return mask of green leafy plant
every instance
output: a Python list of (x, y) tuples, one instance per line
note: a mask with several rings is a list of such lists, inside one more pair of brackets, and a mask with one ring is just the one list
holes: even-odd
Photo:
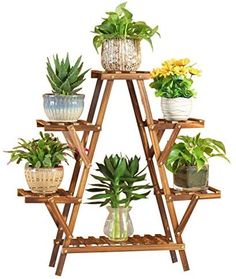
[(190, 61), (187, 57), (186, 59), (175, 59), (167, 60), (163, 62), (161, 67), (153, 69), (150, 74), (154, 81), (150, 83), (150, 87), (155, 89), (155, 94), (157, 97), (174, 98), (181, 97), (186, 98), (190, 98), (196, 95), (195, 91), (192, 87), (193, 81), (192, 77), (196, 75), (200, 75), (200, 70), (193, 68), (193, 65), (189, 65)]
[(27, 141), (21, 138), (19, 139), (18, 146), (14, 147), (11, 151), (6, 152), (11, 153), (11, 157), (10, 162), (16, 161), (17, 165), (23, 160), (27, 161), (30, 166), (34, 168), (53, 168), (59, 166), (62, 161), (64, 161), (68, 164), (66, 157), (68, 155), (67, 150), (69, 150), (68, 145), (60, 142), (58, 138), (57, 138), (52, 134), (44, 133), (40, 132), (40, 139), (32, 139), (31, 141)]
[(53, 67), (48, 57), (47, 60), (47, 73), (48, 71), (47, 77), (52, 87), (52, 90), (54, 94), (66, 95), (73, 95), (77, 93), (81, 89), (80, 85), (85, 81), (85, 74), (90, 70), (87, 70), (81, 73), (83, 65), (81, 61), (82, 56), (79, 57), (76, 62), (73, 66), (70, 65), (69, 54), (67, 54), (66, 59), (61, 59), (61, 61), (56, 53), (56, 56), (53, 56), (54, 68)]
[(166, 162), (166, 166), (169, 171), (175, 173), (183, 166), (196, 166), (199, 172), (208, 162), (209, 158), (218, 156), (228, 160), (226, 156), (226, 152), (224, 144), (220, 141), (210, 138), (201, 138), (199, 132), (195, 137), (185, 136), (179, 136), (178, 138), (181, 142), (174, 144)]
[(138, 22), (133, 21), (133, 16), (131, 12), (126, 9), (126, 1), (117, 6), (114, 12), (105, 12), (109, 16), (103, 19), (102, 24), (95, 26), (93, 33), (98, 34), (94, 36), (93, 43), (96, 50), (102, 45), (105, 40), (116, 39), (116, 38), (123, 39), (136, 39), (140, 40), (144, 39), (153, 47), (151, 38), (157, 33), (159, 36), (158, 30), (158, 26), (152, 28), (143, 21), (136, 21)]
[(140, 189), (141, 190), (149, 189), (153, 187), (148, 184), (136, 185), (137, 182), (141, 182), (145, 180), (146, 174), (143, 173), (144, 169), (140, 171), (139, 168), (139, 163), (140, 159), (136, 156), (129, 158), (117, 155), (112, 155), (109, 157), (105, 157), (103, 164), (97, 163), (98, 168), (97, 171), (101, 173), (103, 176), (91, 175), (100, 183), (91, 184), (92, 187), (86, 190), (95, 194), (88, 199), (91, 200), (90, 204), (99, 204), (102, 206), (109, 204), (113, 208), (118, 208), (119, 206), (123, 206), (128, 207), (131, 201), (146, 198), (150, 192), (150, 191), (139, 193)]

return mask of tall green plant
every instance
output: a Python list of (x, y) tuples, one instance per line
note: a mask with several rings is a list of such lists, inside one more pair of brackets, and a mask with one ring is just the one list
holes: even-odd
[(40, 132), (40, 138), (31, 140), (32, 141), (27, 141), (21, 138), (19, 139), (18, 146), (14, 147), (11, 151), (6, 151), (11, 154), (10, 162), (15, 161), (18, 165), (23, 159), (27, 162), (29, 166), (36, 168), (51, 168), (56, 167), (60, 165), (63, 160), (68, 164), (66, 157), (68, 155), (67, 150), (69, 150), (68, 145), (60, 142), (58, 138), (57, 138), (52, 134), (44, 133)]
[(85, 81), (85, 75), (89, 70), (82, 72), (83, 62), (81, 62), (81, 60), (82, 56), (79, 57), (76, 62), (73, 66), (71, 66), (69, 58), (69, 54), (67, 54), (66, 59), (61, 59), (61, 61), (56, 53), (56, 56), (53, 56), (54, 68), (52, 65), (48, 57), (47, 60), (47, 73), (48, 71), (47, 77), (52, 87), (52, 90), (54, 94), (66, 95), (73, 95), (77, 93), (81, 89), (80, 85)]
[(98, 34), (94, 36), (93, 43), (96, 50), (100, 47), (105, 40), (120, 38), (125, 39), (125, 38), (130, 39), (136, 39), (140, 40), (144, 39), (153, 47), (151, 38), (157, 33), (159, 36), (158, 29), (158, 25), (152, 28), (143, 21), (136, 21), (138, 22), (133, 21), (133, 15), (130, 11), (126, 9), (126, 1), (116, 7), (115, 11), (105, 12), (109, 16), (103, 19), (102, 24), (95, 26), (93, 33)]
[(141, 190), (149, 189), (153, 187), (148, 184), (135, 184), (138, 182), (142, 182), (145, 180), (146, 174), (143, 173), (144, 169), (140, 171), (139, 168), (139, 163), (140, 159), (136, 155), (130, 159), (126, 157), (120, 156), (116, 154), (109, 157), (105, 157), (103, 164), (97, 163), (98, 168), (97, 171), (102, 174), (102, 176), (92, 175), (99, 183), (91, 184), (92, 187), (86, 190), (88, 191), (97, 194), (95, 194), (89, 198), (91, 204), (99, 204), (102, 206), (109, 204), (113, 208), (118, 208), (119, 206), (123, 206), (128, 207), (132, 201), (142, 199), (147, 197), (150, 191), (142, 192), (138, 192)]
[(226, 156), (226, 152), (224, 144), (220, 141), (210, 138), (201, 138), (199, 132), (195, 137), (185, 136), (179, 136), (178, 138), (181, 142), (174, 144), (166, 162), (166, 166), (169, 171), (175, 173), (183, 166), (196, 166), (199, 172), (208, 162), (209, 158), (218, 156), (228, 160)]

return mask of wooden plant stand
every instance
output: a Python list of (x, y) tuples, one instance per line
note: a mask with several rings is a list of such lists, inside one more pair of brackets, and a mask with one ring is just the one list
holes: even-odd
[[(92, 77), (97, 80), (87, 119), (86, 121), (79, 120), (77, 123), (66, 123), (52, 122), (41, 120), (37, 120), (37, 126), (42, 128), (46, 131), (54, 131), (62, 132), (71, 149), (75, 150), (75, 164), (68, 192), (60, 188), (55, 194), (49, 195), (37, 195), (22, 189), (18, 189), (18, 196), (24, 197), (26, 203), (43, 203), (45, 204), (57, 227), (57, 232), (51, 256), (49, 265), (54, 267), (60, 250), (59, 258), (56, 270), (56, 275), (61, 275), (67, 254), (72, 253), (129, 251), (156, 250), (169, 250), (172, 262), (177, 262), (176, 252), (178, 250), (184, 271), (189, 270), (184, 244), (182, 238), (182, 234), (187, 223), (199, 199), (209, 199), (220, 198), (220, 191), (210, 186), (207, 191), (197, 192), (192, 192), (176, 191), (169, 187), (165, 168), (164, 164), (173, 145), (181, 129), (188, 128), (204, 128), (204, 121), (197, 119), (189, 119), (188, 121), (176, 122), (167, 121), (162, 119), (154, 120), (152, 114), (145, 87), (144, 80), (150, 79), (150, 72), (120, 73), (109, 73), (97, 71), (92, 71)], [(164, 231), (163, 235), (157, 234), (153, 235), (145, 234), (144, 236), (136, 235), (129, 237), (128, 241), (122, 242), (114, 242), (103, 236), (96, 238), (91, 236), (87, 238), (72, 236), (79, 211), (96, 146), (99, 136), (113, 84), (115, 80), (124, 80), (126, 81), (131, 100), (151, 178), (157, 203), (159, 209)], [(181, 220), (178, 222), (174, 201), (191, 200)], [(163, 135), (166, 130), (170, 130), (171, 133), (165, 146), (162, 151), (159, 145)], [(65, 204), (62, 213), (59, 209), (58, 204)], [(105, 88), (103, 94), (101, 95), (102, 84), (105, 80)], [(96, 110), (97, 114), (95, 124), (92, 125)], [(136, 91), (140, 93), (141, 101), (139, 101)], [(134, 80), (137, 84), (138, 90), (135, 90)], [(141, 104), (144, 109), (143, 116), (141, 112)], [(101, 97), (101, 101), (98, 109), (98, 102)], [(167, 213), (170, 218), (170, 225), (167, 217)], [(79, 137), (78, 132), (82, 132), (82, 136)], [(160, 175), (160, 181), (158, 180), (157, 173)], [(80, 174), (80, 181), (77, 180)]]

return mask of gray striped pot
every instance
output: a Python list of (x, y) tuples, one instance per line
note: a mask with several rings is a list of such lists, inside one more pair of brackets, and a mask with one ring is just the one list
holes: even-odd
[(68, 95), (43, 94), (44, 106), (44, 110), (47, 116), (50, 121), (74, 122), (77, 121), (82, 113), (84, 106), (84, 99), (85, 95), (82, 94)]
[(163, 116), (166, 120), (173, 121), (185, 121), (188, 119), (191, 112), (192, 106), (192, 98), (181, 98), (183, 97), (175, 98), (166, 98), (162, 97), (161, 100), (161, 107), (163, 115)]

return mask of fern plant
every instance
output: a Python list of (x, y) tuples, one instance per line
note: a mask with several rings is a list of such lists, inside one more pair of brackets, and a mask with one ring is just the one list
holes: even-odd
[(93, 33), (97, 34), (93, 37), (93, 43), (96, 50), (102, 45), (105, 40), (115, 39), (119, 38), (120, 39), (136, 39), (140, 40), (144, 39), (149, 43), (151, 47), (153, 47), (151, 38), (156, 34), (160, 35), (158, 31), (158, 25), (153, 28), (148, 25), (143, 21), (133, 21), (133, 15), (130, 11), (126, 9), (126, 1), (116, 7), (115, 11), (107, 12), (108, 17), (103, 19), (102, 24), (95, 26)]
[(81, 89), (80, 85), (85, 81), (85, 75), (89, 70), (82, 72), (83, 62), (81, 62), (82, 56), (79, 57), (73, 66), (71, 66), (69, 58), (69, 54), (67, 54), (66, 59), (59, 59), (58, 54), (56, 54), (53, 58), (54, 68), (52, 65), (48, 57), (47, 60), (47, 77), (51, 85), (53, 93), (55, 94), (66, 95), (73, 95), (77, 93)]

